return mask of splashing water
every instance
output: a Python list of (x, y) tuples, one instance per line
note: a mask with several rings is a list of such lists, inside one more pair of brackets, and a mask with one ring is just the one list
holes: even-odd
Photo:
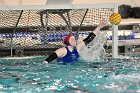
[(86, 60), (84, 61), (92, 62), (96, 60), (100, 60), (105, 57), (105, 52), (106, 54), (104, 47), (103, 46), (106, 42), (107, 41), (106, 32), (98, 32), (96, 36), (92, 42), (91, 42), (86, 46), (81, 49), (80, 54), (81, 59)]

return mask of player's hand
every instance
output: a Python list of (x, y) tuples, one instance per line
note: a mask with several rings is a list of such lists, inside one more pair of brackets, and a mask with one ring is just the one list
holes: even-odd
[(101, 28), (107, 25), (108, 24), (107, 20), (103, 19), (102, 19), (99, 24), (100, 29)]
[(49, 63), (47, 61), (43, 61), (43, 63)]

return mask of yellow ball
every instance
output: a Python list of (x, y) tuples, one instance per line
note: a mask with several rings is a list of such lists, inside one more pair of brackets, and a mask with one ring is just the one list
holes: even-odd
[(121, 21), (121, 15), (118, 13), (113, 13), (109, 18), (110, 23), (113, 25), (118, 25)]

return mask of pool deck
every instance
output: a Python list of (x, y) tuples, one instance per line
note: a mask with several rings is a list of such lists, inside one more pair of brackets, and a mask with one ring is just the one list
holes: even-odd
[(0, 59), (30, 59), (40, 57), (42, 56), (24, 56), (22, 57), (1, 57)]

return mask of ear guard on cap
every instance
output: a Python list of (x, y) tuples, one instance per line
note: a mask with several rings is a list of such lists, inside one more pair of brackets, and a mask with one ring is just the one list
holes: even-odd
[(67, 37), (66, 36), (62, 38), (62, 42), (65, 44), (68, 43)]
[(70, 46), (69, 41), (70, 37), (73, 36), (71, 32), (69, 35), (62, 38), (62, 42), (66, 45), (68, 46), (69, 44)]

